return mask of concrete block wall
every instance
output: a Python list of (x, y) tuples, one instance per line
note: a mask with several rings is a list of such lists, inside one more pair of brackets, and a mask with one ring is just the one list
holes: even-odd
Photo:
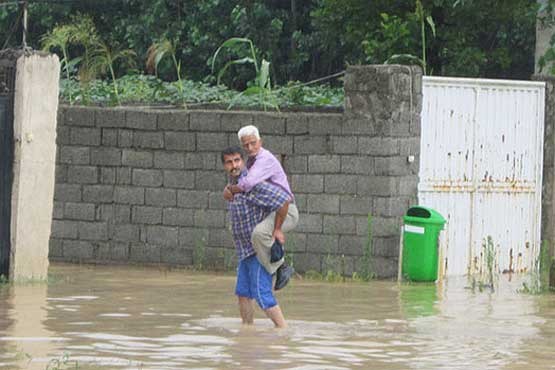
[[(219, 152), (223, 147), (238, 143), (236, 132), (242, 125), (253, 124), (259, 127), (265, 146), (280, 159), (289, 177), (300, 213), (300, 221), (296, 230), (288, 236), (287, 250), (298, 272), (334, 270), (348, 275), (364, 269), (363, 262), (371, 264), (371, 270), (379, 277), (396, 276), (400, 220), (409, 205), (416, 201), (421, 99), (421, 73), (419, 69), (399, 66), (349, 67), (345, 84), (345, 113), (303, 113), (157, 110), (153, 109), (63, 107), (59, 113), (55, 201), (50, 257), (54, 260), (108, 263), (156, 263), (182, 265), (202, 265), (211, 268), (230, 268), (236, 264), (222, 193), (226, 178), (220, 165)], [(373, 257), (369, 260), (361, 257), (370, 237)], [(407, 160), (410, 155), (416, 158), (411, 163)]]

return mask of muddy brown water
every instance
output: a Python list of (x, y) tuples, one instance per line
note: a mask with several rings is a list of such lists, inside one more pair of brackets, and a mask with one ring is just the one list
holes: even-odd
[(152, 268), (112, 267), (93, 267), (56, 264), (49, 267), (53, 280), (47, 284), (21, 284), (0, 286), (0, 369), (72, 369), (77, 365), (79, 369), (294, 369), (298, 370), (341, 369), (555, 369), (555, 296), (517, 293), (523, 282), (502, 276), (495, 292), (471, 290), (466, 279), (451, 279), (439, 285), (406, 284), (378, 281), (367, 283), (329, 283), (296, 279), (277, 296), (290, 327), (285, 330), (276, 330), (258, 309), (254, 326), (244, 328), (240, 323), (234, 294), (234, 275), (184, 271), (162, 271)]

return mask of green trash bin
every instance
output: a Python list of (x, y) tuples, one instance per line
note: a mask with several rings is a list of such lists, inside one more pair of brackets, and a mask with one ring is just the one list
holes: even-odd
[(438, 237), (440, 232), (443, 228), (446, 221), (443, 216), (433, 209), (420, 206), (414, 206), (409, 209), (404, 217), (403, 238), (402, 273), (403, 278), (413, 281), (435, 281), (437, 278), (438, 262)]

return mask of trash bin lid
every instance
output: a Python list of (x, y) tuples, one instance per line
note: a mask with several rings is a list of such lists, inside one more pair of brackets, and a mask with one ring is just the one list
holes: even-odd
[(444, 217), (437, 211), (431, 208), (420, 206), (411, 206), (408, 210), (404, 218), (405, 223), (410, 221), (424, 223), (444, 225), (446, 221)]

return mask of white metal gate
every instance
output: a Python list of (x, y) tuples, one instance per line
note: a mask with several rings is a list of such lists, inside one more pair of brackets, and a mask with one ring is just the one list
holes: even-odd
[[(420, 179), (418, 190), (419, 204), (437, 209), (448, 221), (443, 238), (443, 268), (446, 275), (461, 275), (483, 272), (486, 267), (488, 256), (493, 256), (496, 270), (500, 272), (525, 272), (532, 268), (539, 253), (540, 235), (545, 83), (538, 82), (430, 77), (423, 77), (423, 98)], [(494, 246), (494, 254), (485, 244), (489, 236)]]

